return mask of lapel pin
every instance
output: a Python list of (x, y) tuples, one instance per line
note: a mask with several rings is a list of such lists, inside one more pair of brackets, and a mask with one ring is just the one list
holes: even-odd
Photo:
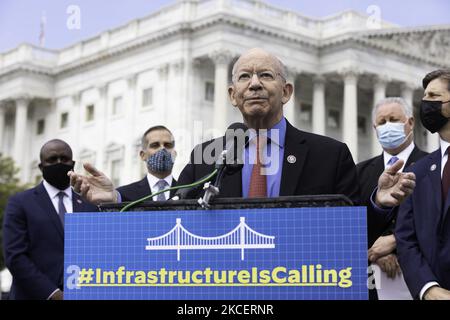
[(82, 201), (79, 199), (77, 199), (77, 203), (82, 204)]
[(435, 171), (437, 167), (437, 166), (438, 165), (434, 164), (430, 167), (430, 171)]
[(296, 163), (296, 159), (297, 160), (295, 156), (293, 155), (289, 155), (287, 158), (288, 163), (292, 164)]

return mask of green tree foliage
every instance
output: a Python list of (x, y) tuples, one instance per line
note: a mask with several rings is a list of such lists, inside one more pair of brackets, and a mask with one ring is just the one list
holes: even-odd
[(0, 249), (0, 270), (4, 269), (3, 244), (3, 219), (4, 213), (8, 198), (12, 195), (16, 193), (24, 190), (30, 186), (20, 184), (20, 182), (17, 176), (19, 169), (15, 167), (14, 162), (10, 157), (4, 157), (0, 152)]

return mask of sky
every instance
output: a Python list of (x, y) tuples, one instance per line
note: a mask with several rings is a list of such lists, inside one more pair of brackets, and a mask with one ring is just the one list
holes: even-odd
[[(38, 45), (40, 32), (41, 18), (44, 14), (46, 18), (45, 35), (45, 47), (52, 49), (61, 49), (82, 40), (87, 39), (109, 29), (117, 27), (137, 18), (146, 16), (165, 6), (175, 3), (176, 0), (60, 0), (0, 0), (0, 52), (4, 52), (12, 49), (25, 42)], [(379, 7), (382, 19), (405, 27), (429, 25), (450, 24), (450, 0), (324, 0), (267, 0), (265, 1), (282, 8), (291, 9), (305, 15), (318, 18), (328, 16), (347, 9), (352, 9), (366, 14), (369, 7), (375, 5)], [(68, 28), (67, 23), (72, 13), (70, 5), (76, 5), (80, 10), (80, 28)]]

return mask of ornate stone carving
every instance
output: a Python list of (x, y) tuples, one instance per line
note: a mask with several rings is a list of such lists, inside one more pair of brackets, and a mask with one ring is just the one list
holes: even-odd
[(173, 63), (172, 64), (171, 66), (175, 74), (179, 74), (184, 71), (185, 63), (183, 59), (181, 59)]
[(299, 69), (295, 67), (286, 66), (286, 70), (287, 74), (286, 75), (288, 81), (295, 83), (295, 81), (297, 78), (301, 73), (300, 69)]
[(213, 52), (208, 56), (213, 60), (213, 62), (216, 64), (224, 64), (228, 65), (232, 61), (233, 57), (232, 53), (230, 51), (226, 50), (217, 50)]
[(31, 96), (27, 95), (22, 95), (17, 97), (13, 100), (15, 100), (16, 106), (20, 105), (27, 106), (27, 108), (30, 104), (33, 98)]
[(384, 48), (399, 52), (422, 59), (432, 61), (439, 65), (450, 66), (450, 39), (450, 29), (436, 31), (432, 30), (409, 32), (403, 32), (388, 34), (379, 34), (367, 36), (366, 39), (375, 44)]
[(108, 83), (102, 83), (97, 86), (97, 90), (100, 98), (104, 98), (106, 96), (108, 88)]
[(356, 83), (357, 82), (359, 77), (362, 73), (362, 71), (357, 67), (345, 67), (347, 68), (343, 68), (338, 72), (340, 76), (344, 79), (344, 82), (350, 82), (350, 83), (354, 82)]
[(169, 72), (170, 68), (170, 65), (168, 64), (164, 64), (157, 69), (159, 77), (162, 80), (166, 80), (168, 77)]
[(129, 74), (126, 78), (127, 84), (130, 89), (132, 89), (136, 86), (137, 80), (138, 75), (136, 74)]
[(316, 85), (324, 85), (326, 82), (326, 77), (324, 75), (320, 74), (317, 74), (312, 77), (313, 84), (314, 83)]
[(372, 82), (374, 86), (387, 86), (388, 83), (392, 81), (392, 80), (389, 76), (382, 74), (380, 75), (374, 75), (372, 78)]

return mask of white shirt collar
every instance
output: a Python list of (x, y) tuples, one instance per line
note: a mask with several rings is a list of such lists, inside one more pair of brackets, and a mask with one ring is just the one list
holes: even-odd
[(441, 156), (442, 159), (446, 154), (445, 153), (448, 147), (450, 146), (450, 142), (448, 142), (444, 140), (441, 137), (440, 140)]
[(387, 164), (391, 158), (395, 156), (400, 159), (404, 161), (404, 164), (401, 170), (402, 171), (409, 157), (413, 151), (415, 146), (413, 142), (411, 142), (405, 149), (398, 154), (396, 155), (392, 155), (385, 151), (383, 151), (384, 162), (384, 166), (386, 169)]
[[(161, 181), (161, 179), (149, 173), (147, 173), (147, 179), (150, 187), (152, 191), (152, 193), (158, 191), (157, 184), (160, 179)], [(170, 187), (171, 187), (173, 179), (173, 177), (171, 173), (170, 175), (169, 175), (162, 180), (165, 180), (167, 183), (169, 188)]]
[(71, 202), (72, 199), (72, 191), (70, 186), (67, 188), (63, 190), (60, 190), (50, 184), (44, 179), (43, 182), (44, 187), (51, 199), (55, 198), (60, 191), (64, 192), (68, 197)]

